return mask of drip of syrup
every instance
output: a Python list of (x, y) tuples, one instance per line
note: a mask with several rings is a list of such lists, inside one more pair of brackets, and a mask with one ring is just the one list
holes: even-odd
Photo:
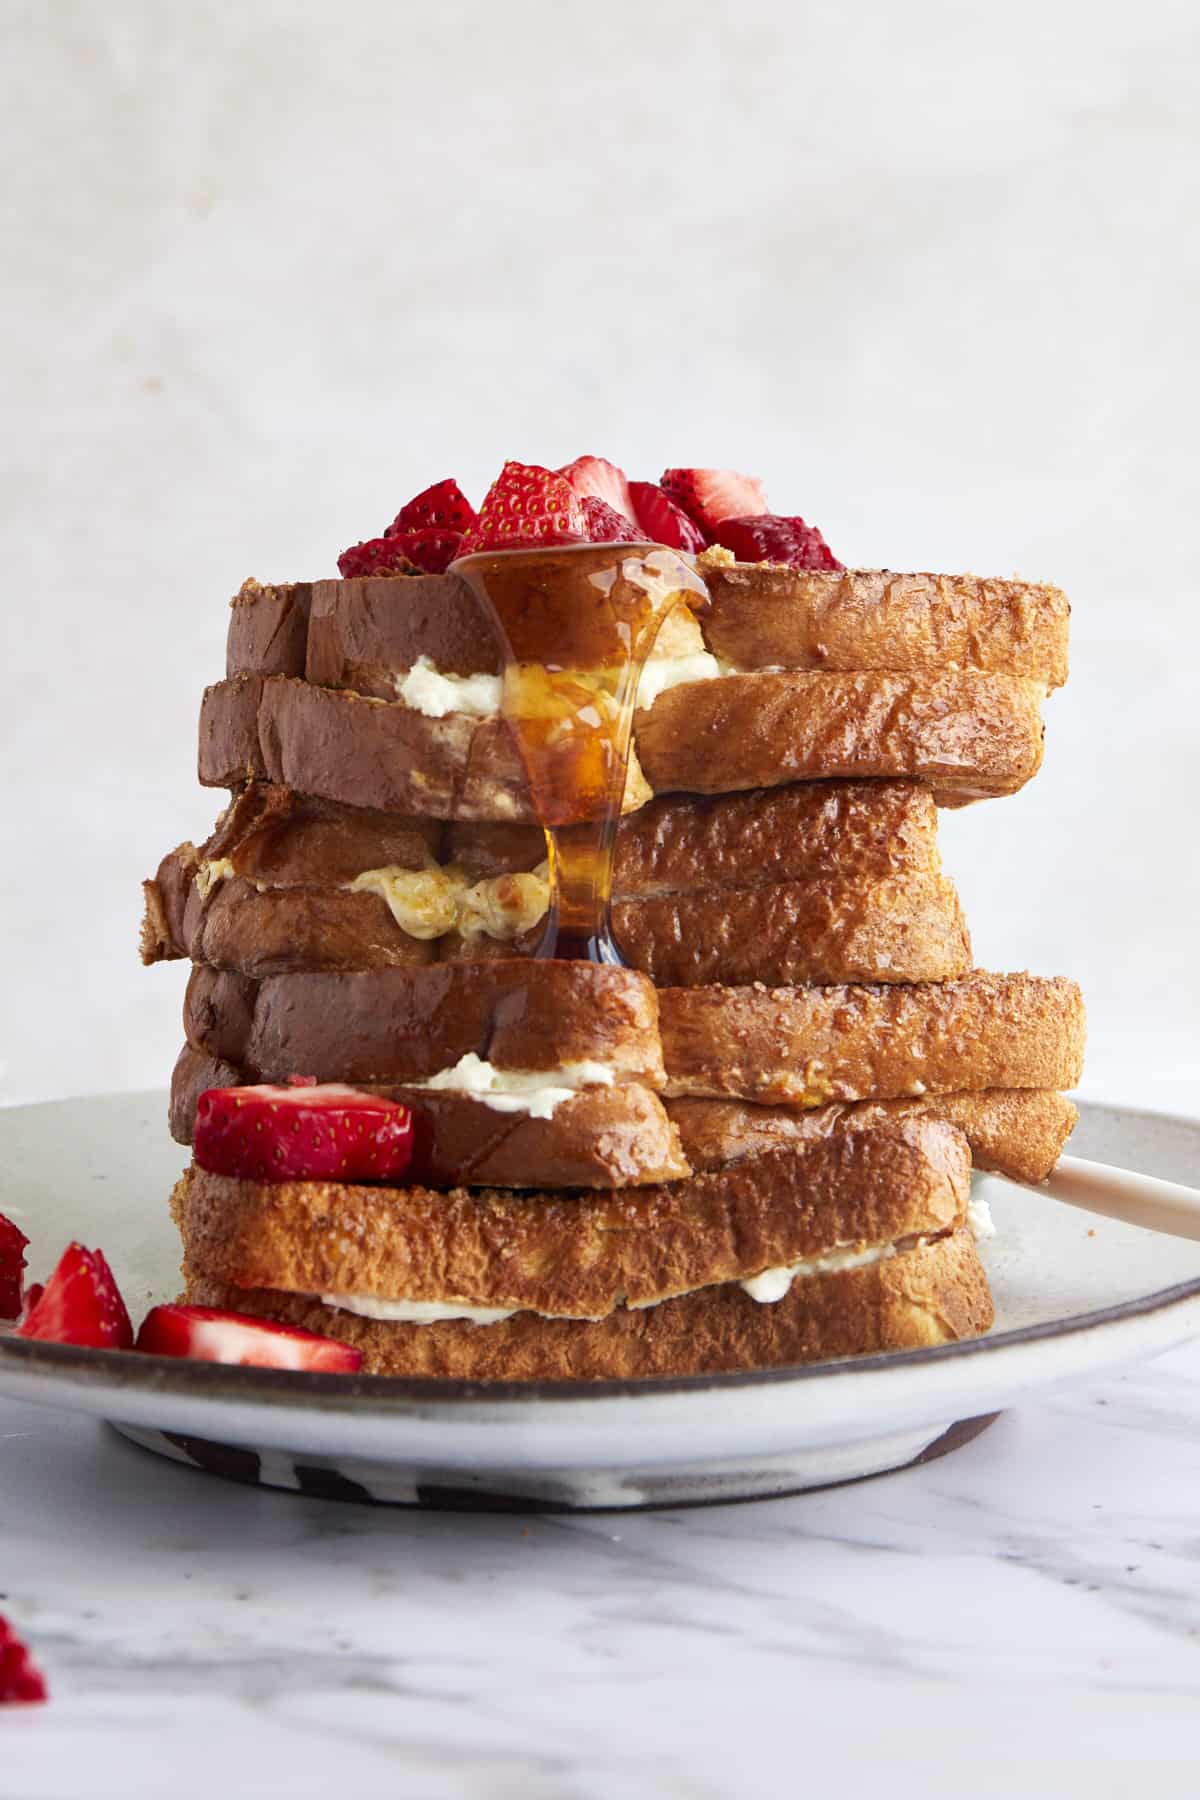
[(639, 678), (663, 622), (677, 606), (705, 607), (709, 600), (704, 582), (676, 551), (655, 545), (606, 543), (476, 553), (454, 562), (452, 570), (468, 583), (496, 624), (504, 656), (502, 710), (515, 736), (537, 817), (545, 832), (550, 875), (550, 905), (537, 956), (621, 964), (611, 927), (613, 852), (625, 786)]

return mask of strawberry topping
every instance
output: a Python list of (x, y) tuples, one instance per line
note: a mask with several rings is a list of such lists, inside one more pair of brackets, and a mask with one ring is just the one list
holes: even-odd
[(649, 541), (696, 555), (707, 546), (706, 536), (687, 514), (655, 484), (643, 482), (630, 482), (629, 489), (633, 502), (636, 521)]
[(16, 1634), (4, 1617), (0, 1615), (0, 1705), (44, 1703), (48, 1698), (48, 1691), (44, 1676), (34, 1662), (26, 1645)]
[(395, 1102), (336, 1084), (308, 1086), (255, 1086), (206, 1090), (197, 1104), (193, 1149), (197, 1165), (213, 1173), (257, 1181), (318, 1179), (357, 1182), (395, 1182), (407, 1172), (412, 1155), (413, 1123), (409, 1109)]
[(425, 489), (402, 507), (384, 535), (389, 537), (403, 533), (435, 528), (462, 533), (475, 522), (476, 514), (454, 479), (445, 479)]
[(407, 552), (407, 536), (390, 536), (368, 540), (347, 549), (337, 558), (339, 571), (344, 578), (363, 578), (415, 573), (415, 567)]
[(33, 1300), (15, 1333), (20, 1337), (89, 1347), (125, 1349), (132, 1347), (133, 1335), (129, 1315), (107, 1261), (99, 1250), (91, 1251), (75, 1241), (67, 1249), (42, 1290)]
[(586, 541), (587, 530), (579, 498), (567, 479), (543, 467), (508, 461), (485, 497), (474, 525), (465, 535), (462, 554), (489, 549), (501, 550), (543, 544), (562, 544)]
[(387, 540), (399, 546), (404, 555), (416, 568), (426, 573), (443, 574), (452, 561), (461, 554), (464, 535), (461, 531), (438, 527), (430, 527), (398, 534)]
[(233, 1365), (328, 1373), (354, 1373), (362, 1366), (362, 1351), (306, 1330), (219, 1309), (181, 1304), (156, 1306), (148, 1314), (139, 1331), (136, 1348), (144, 1353)]
[(581, 502), (587, 536), (590, 542), (638, 542), (637, 528), (629, 518), (615, 510), (603, 500), (593, 496), (586, 496)]
[(768, 509), (763, 484), (757, 478), (722, 469), (667, 469), (661, 479), (661, 488), (704, 532), (708, 541), (712, 540), (721, 521), (729, 518), (765, 514)]
[(22, 1305), (23, 1274), (25, 1266), (24, 1252), (29, 1240), (11, 1220), (0, 1213), (0, 1319), (11, 1320), (19, 1317)]
[(808, 526), (802, 518), (765, 514), (756, 516), (728, 518), (720, 523), (715, 534), (716, 542), (733, 552), (739, 562), (770, 562), (808, 570), (838, 570), (844, 566), (834, 557), (818, 528)]
[(629, 484), (622, 470), (610, 462), (596, 456), (582, 456), (558, 471), (568, 482), (579, 499), (598, 498), (628, 521), (634, 521), (635, 515)]

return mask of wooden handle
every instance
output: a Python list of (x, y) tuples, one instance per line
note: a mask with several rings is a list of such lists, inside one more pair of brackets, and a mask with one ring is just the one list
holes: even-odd
[(1052, 1199), (1154, 1231), (1200, 1242), (1200, 1190), (1179, 1184), (1141, 1175), (1088, 1160), (1068, 1156), (1061, 1159), (1043, 1188)]

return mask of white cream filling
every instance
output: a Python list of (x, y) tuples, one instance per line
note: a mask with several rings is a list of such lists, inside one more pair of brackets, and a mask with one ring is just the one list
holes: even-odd
[[(453, 713), (489, 718), (500, 713), (502, 697), (502, 676), (487, 674), (459, 675), (444, 673), (426, 656), (420, 656), (410, 670), (394, 676), (397, 697), (411, 709), (436, 720)], [(681, 655), (648, 658), (639, 681), (637, 705), (648, 709), (663, 692), (678, 685), (717, 678), (736, 672), (707, 651), (701, 650)]]
[(458, 1300), (438, 1301), (384, 1300), (368, 1295), (321, 1294), (322, 1304), (372, 1320), (391, 1323), (428, 1324), (446, 1320), (463, 1320), (484, 1326), (500, 1322), (514, 1316), (514, 1309), (480, 1306)]
[(405, 1084), (415, 1089), (462, 1093), (500, 1113), (522, 1113), (534, 1119), (551, 1119), (558, 1107), (585, 1088), (614, 1085), (615, 1073), (611, 1065), (589, 1060), (572, 1061), (546, 1071), (504, 1070), (468, 1051), (454, 1066), (440, 1071), (424, 1082)]
[(440, 719), (454, 712), (483, 718), (498, 713), (501, 705), (502, 676), (480, 673), (466, 676), (444, 673), (427, 656), (421, 655), (409, 671), (395, 677), (396, 694), (408, 707), (430, 718)]
[(850, 1247), (836, 1247), (831, 1251), (799, 1260), (793, 1264), (771, 1267), (739, 1283), (744, 1292), (759, 1303), (770, 1304), (780, 1301), (788, 1294), (795, 1280), (863, 1267), (892, 1258), (898, 1253), (894, 1242), (855, 1250)]
[(996, 1237), (997, 1229), (992, 1216), (989, 1204), (986, 1200), (972, 1198), (968, 1203), (967, 1212), (967, 1224), (977, 1243)]

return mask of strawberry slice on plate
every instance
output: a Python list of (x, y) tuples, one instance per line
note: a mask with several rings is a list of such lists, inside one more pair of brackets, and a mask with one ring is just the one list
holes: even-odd
[(807, 525), (802, 518), (765, 514), (746, 517), (732, 517), (721, 522), (716, 529), (716, 542), (732, 551), (739, 562), (770, 562), (808, 570), (838, 570), (843, 567), (827, 545), (819, 529)]
[(0, 1705), (44, 1703), (49, 1697), (45, 1679), (33, 1660), (28, 1648), (13, 1630), (7, 1619), (0, 1615)]
[(767, 513), (768, 505), (762, 482), (757, 478), (726, 469), (668, 469), (663, 474), (660, 485), (670, 499), (696, 523), (710, 542), (723, 519)]
[(11, 1220), (0, 1213), (0, 1320), (12, 1320), (19, 1317), (22, 1307), (22, 1292), (25, 1263), (24, 1252), (29, 1240)]
[(77, 1242), (70, 1244), (40, 1292), (29, 1296), (32, 1302), (15, 1332), (18, 1337), (97, 1348), (129, 1349), (134, 1343), (129, 1314), (105, 1257), (99, 1250), (88, 1250)]
[(402, 507), (384, 535), (389, 536), (433, 528), (464, 533), (475, 521), (476, 513), (454, 479), (449, 478), (430, 485)]
[(136, 1349), (144, 1353), (231, 1365), (327, 1373), (354, 1373), (362, 1366), (362, 1351), (306, 1330), (221, 1309), (173, 1303), (152, 1308), (139, 1330)]
[(413, 1118), (407, 1106), (339, 1084), (278, 1086), (264, 1085), (206, 1090), (198, 1101), (193, 1143), (196, 1164), (212, 1173), (256, 1181), (319, 1179), (352, 1182), (397, 1182), (409, 1168), (413, 1146)]
[(605, 459), (589, 455), (577, 458), (557, 472), (566, 479), (580, 500), (591, 498), (600, 500), (631, 522), (635, 519), (634, 507), (627, 478), (621, 469)]
[(629, 487), (637, 523), (649, 541), (695, 555), (705, 549), (708, 541), (704, 533), (683, 510), (668, 497), (658, 485), (646, 482), (630, 482)]
[(527, 465), (509, 460), (485, 497), (475, 523), (465, 535), (462, 553), (587, 541), (587, 530), (579, 496), (564, 476), (537, 465)]

